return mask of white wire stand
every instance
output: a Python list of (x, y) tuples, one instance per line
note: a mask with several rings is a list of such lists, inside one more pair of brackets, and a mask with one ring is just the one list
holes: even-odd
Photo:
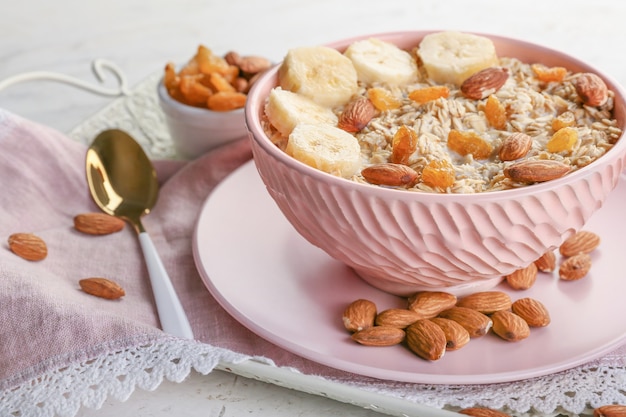
[(114, 76), (118, 83), (117, 88), (108, 88), (98, 85), (91, 84), (80, 79), (63, 74), (45, 71), (36, 71), (23, 73), (12, 76), (0, 81), (0, 91), (17, 84), (33, 81), (49, 81), (62, 83), (85, 90), (89, 92), (109, 97), (128, 96), (132, 94), (128, 86), (127, 80), (119, 67), (112, 62), (102, 59), (95, 59), (92, 64), (92, 69), (99, 83), (105, 83), (107, 73)]

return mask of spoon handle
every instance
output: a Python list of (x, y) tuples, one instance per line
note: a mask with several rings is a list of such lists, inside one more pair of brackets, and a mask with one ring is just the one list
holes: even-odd
[(190, 339), (194, 338), (192, 331), (184, 310), (180, 302), (165, 268), (150, 237), (147, 232), (141, 232), (138, 236), (145, 259), (149, 274), (152, 287), (162, 328), (164, 332), (180, 337)]

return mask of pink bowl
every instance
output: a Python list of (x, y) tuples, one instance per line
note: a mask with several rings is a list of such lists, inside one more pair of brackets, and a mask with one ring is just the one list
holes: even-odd
[[(277, 85), (277, 65), (258, 80), (249, 94), (245, 112), (256, 167), (269, 192), (284, 215), (299, 233), (314, 245), (351, 267), (364, 280), (377, 288), (394, 294), (405, 295), (421, 290), (443, 290), (459, 294), (491, 288), (501, 281), (504, 276), (531, 263), (549, 250), (555, 249), (568, 237), (583, 227), (590, 216), (602, 206), (608, 194), (615, 188), (624, 165), (626, 142), (623, 137), (599, 160), (560, 179), (516, 189), (475, 194), (442, 194), (416, 193), (361, 184), (327, 174), (295, 160), (274, 145), (264, 132), (261, 122), (265, 101), (271, 89)], [(595, 68), (560, 52), (522, 41), (483, 34), (493, 40), (499, 56), (515, 57), (526, 62), (540, 62), (550, 66), (563, 66), (573, 71), (593, 72), (601, 76), (615, 95), (614, 115), (621, 129), (625, 128), (626, 118), (625, 94), (621, 86)], [(417, 45), (428, 32), (410, 31), (369, 35), (345, 40), (329, 45), (341, 51), (358, 39), (377, 37), (408, 49)]]

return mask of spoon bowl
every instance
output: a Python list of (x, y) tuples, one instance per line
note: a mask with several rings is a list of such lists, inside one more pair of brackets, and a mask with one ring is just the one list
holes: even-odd
[(152, 242), (141, 221), (141, 217), (149, 213), (158, 199), (159, 186), (153, 165), (139, 144), (128, 134), (120, 130), (112, 129), (100, 133), (93, 141), (86, 154), (86, 171), (88, 185), (93, 199), (103, 212), (123, 219), (132, 225), (138, 235), (147, 266), (161, 324), (164, 331), (177, 336), (192, 339), (193, 334), (184, 311), (165, 268)]

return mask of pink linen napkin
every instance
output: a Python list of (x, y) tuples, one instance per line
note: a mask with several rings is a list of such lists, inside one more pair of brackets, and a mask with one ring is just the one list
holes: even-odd
[[(169, 336), (161, 331), (145, 265), (136, 234), (129, 225), (118, 233), (102, 236), (85, 235), (73, 229), (73, 218), (76, 214), (99, 211), (89, 194), (84, 171), (85, 146), (69, 139), (59, 132), (24, 119), (0, 109), (0, 209), (0, 240), (4, 242), (0, 248), (0, 390), (10, 388), (49, 370), (68, 365), (67, 360), (79, 361)], [(188, 316), (197, 340), (245, 354), (271, 357), (275, 362), (318, 374), (322, 372), (332, 375), (337, 373), (287, 352), (258, 337), (241, 325), (222, 309), (205, 288), (195, 267), (192, 252), (192, 236), (197, 217), (203, 203), (217, 183), (236, 168), (252, 157), (247, 140), (241, 140), (201, 157), (171, 175), (179, 167), (169, 162), (157, 162), (155, 166), (163, 183), (156, 207), (143, 221), (160, 254)], [(20, 232), (33, 233), (47, 242), (48, 258), (37, 262), (23, 260), (10, 251), (7, 242), (8, 235)], [(90, 277), (105, 277), (118, 282), (125, 290), (127, 296), (114, 301), (97, 298), (80, 291), (78, 280)]]

